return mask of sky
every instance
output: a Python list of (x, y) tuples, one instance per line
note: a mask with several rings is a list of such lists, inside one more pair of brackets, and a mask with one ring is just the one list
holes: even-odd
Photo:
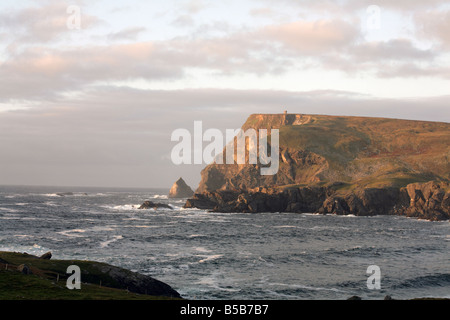
[(240, 128), (251, 113), (297, 113), (381, 117), (450, 122), (450, 1), (434, 0), (340, 0), (156, 0), (150, 1), (90, 0), (1, 0), (0, 5), (0, 185), (34, 185), (168, 188), (181, 176), (195, 190), (200, 180), (200, 171), (205, 165), (174, 165), (169, 154), (176, 143), (171, 141), (171, 132), (182, 127), (193, 132), (194, 121), (202, 121), (204, 129), (216, 128), (222, 131)]

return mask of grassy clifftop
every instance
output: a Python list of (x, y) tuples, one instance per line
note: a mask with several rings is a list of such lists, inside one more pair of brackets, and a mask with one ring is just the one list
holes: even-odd
[[(169, 286), (155, 279), (103, 263), (91, 261), (71, 260), (51, 260), (41, 259), (35, 256), (23, 253), (9, 252), (0, 252), (0, 300), (156, 300), (180, 298), (179, 294)], [(69, 290), (66, 286), (66, 281), (70, 274), (65, 274), (69, 265), (77, 265), (81, 271), (81, 290)], [(27, 266), (29, 272), (21, 271), (23, 264)]]
[(254, 114), (249, 117), (242, 127), (243, 131), (249, 128), (258, 129), (280, 129), (280, 171), (274, 176), (259, 176), (258, 165), (210, 165), (203, 170), (202, 179), (197, 192), (212, 191), (224, 188), (247, 189), (264, 186), (307, 185), (324, 185), (340, 182), (344, 188), (350, 189), (358, 187), (403, 187), (410, 183), (437, 180), (448, 181), (450, 177), (450, 123), (359, 117), (289, 114)]

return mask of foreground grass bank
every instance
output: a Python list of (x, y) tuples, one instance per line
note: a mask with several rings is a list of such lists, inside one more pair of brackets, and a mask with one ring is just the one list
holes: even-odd
[[(24, 253), (8, 252), (0, 252), (0, 300), (156, 300), (181, 299), (180, 295), (168, 285), (150, 277), (135, 273), (128, 270), (93, 261), (44, 259)], [(77, 265), (81, 271), (81, 290), (75, 289), (71, 290), (66, 287), (66, 280), (72, 275), (66, 273), (69, 265)]]

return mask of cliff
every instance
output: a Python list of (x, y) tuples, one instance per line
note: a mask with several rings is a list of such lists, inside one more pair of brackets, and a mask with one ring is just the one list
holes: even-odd
[[(207, 206), (209, 209), (256, 212), (269, 211), (272, 205), (279, 211), (312, 212), (364, 215), (381, 214), (402, 214), (433, 219), (448, 219), (448, 184), (450, 177), (450, 123), (377, 118), (289, 114), (259, 115), (250, 116), (242, 127), (244, 131), (248, 129), (279, 129), (279, 172), (271, 176), (260, 175), (261, 164), (210, 164), (202, 172), (202, 178), (195, 196), (187, 202), (186, 206)], [(263, 194), (267, 205), (255, 200)], [(245, 207), (244, 203), (254, 203), (253, 198), (258, 204)], [(216, 201), (224, 196), (229, 201)], [(206, 198), (210, 203), (206, 205)]]

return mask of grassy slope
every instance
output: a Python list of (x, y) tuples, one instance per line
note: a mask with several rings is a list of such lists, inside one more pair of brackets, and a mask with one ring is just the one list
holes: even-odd
[[(32, 300), (83, 300), (87, 299), (104, 300), (146, 300), (169, 299), (165, 297), (156, 297), (148, 295), (141, 295), (129, 292), (126, 290), (106, 287), (112, 284), (112, 278), (100, 272), (97, 267), (102, 263), (89, 261), (67, 260), (44, 260), (18, 253), (8, 252), (0, 252), (0, 296), (0, 300), (14, 300), (18, 299), (23, 300), (27, 299)], [(83, 273), (81, 278), (82, 282), (81, 286), (81, 290), (69, 290), (66, 286), (66, 280), (69, 275), (65, 273), (69, 265), (75, 265), (79, 266)], [(32, 275), (25, 275), (17, 271), (16, 267), (22, 264), (28, 265), (33, 273)], [(8, 267), (6, 270), (6, 264), (1, 261), (8, 262)]]
[[(311, 119), (306, 124), (298, 125), (282, 125), (283, 115), (251, 115), (243, 127), (244, 130), (248, 128), (280, 128), (280, 145), (281, 149), (298, 150), (306, 150), (322, 156), (327, 160), (328, 166), (326, 172), (322, 172), (321, 183), (339, 181), (348, 182), (343, 187), (350, 189), (355, 186), (365, 187), (403, 186), (413, 182), (421, 182), (439, 179), (450, 180), (450, 124), (445, 123), (378, 118), (308, 115)], [(307, 177), (315, 172), (304, 172), (308, 170), (318, 170), (314, 167), (303, 166), (295, 168), (300, 175)], [(308, 183), (308, 181), (299, 181), (299, 184)]]

